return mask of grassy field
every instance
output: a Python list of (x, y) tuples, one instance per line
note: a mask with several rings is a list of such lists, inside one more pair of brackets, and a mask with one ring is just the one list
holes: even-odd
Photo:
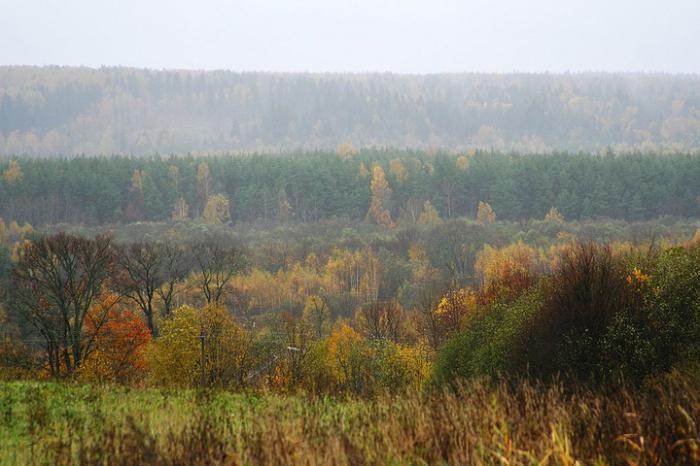
[(458, 394), (446, 393), (430, 396), (415, 394), (372, 400), (337, 400), (263, 394), (250, 395), (219, 392), (150, 390), (43, 383), (10, 382), (0, 384), (0, 457), (3, 465), (28, 464), (457, 464), (597, 464), (698, 464), (700, 460), (700, 389), (679, 378), (669, 378), (642, 389), (613, 391), (604, 394), (583, 390), (568, 393), (555, 386), (545, 387), (528, 384), (471, 384), (462, 388)]

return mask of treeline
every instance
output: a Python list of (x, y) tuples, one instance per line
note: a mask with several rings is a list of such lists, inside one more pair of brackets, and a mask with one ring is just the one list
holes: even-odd
[[(425, 248), (415, 243), (410, 249), (411, 270), (390, 269), (370, 250), (336, 250), (324, 265), (314, 254), (271, 275), (252, 267), (246, 252), (210, 237), (190, 244), (156, 243), (117, 244), (106, 234), (90, 239), (61, 233), (18, 242), (5, 281), (7, 311), (0, 314), (0, 376), (61, 379), (184, 387), (263, 387), (276, 390), (369, 396), (459, 383), (463, 379), (504, 376), (531, 377), (546, 381), (556, 378), (594, 385), (643, 380), (677, 370), (693, 374), (700, 361), (700, 279), (698, 238), (673, 246), (564, 242), (546, 250), (518, 242), (499, 247), (486, 246), (478, 253), (474, 267), (479, 279), (471, 284), (440, 281), (440, 271), (430, 266)], [(381, 286), (411, 275), (411, 301), (381, 294)], [(293, 304), (294, 293), (304, 296), (300, 307)]]
[(291, 74), (140, 70), (124, 68), (0, 67), (0, 155), (148, 154), (165, 153), (252, 151), (274, 151), (296, 147), (308, 149), (335, 148), (346, 141), (359, 146), (477, 148), (534, 152), (553, 149), (597, 151), (611, 147), (617, 151), (642, 150), (695, 150), (700, 138), (700, 79), (696, 76), (628, 74), (507, 75), (455, 74), (416, 76), (384, 74)]
[(542, 218), (554, 207), (565, 219), (607, 218), (641, 220), (663, 216), (692, 217), (700, 215), (700, 156), (687, 154), (665, 155), (643, 154), (615, 155), (554, 154), (548, 155), (521, 155), (470, 151), (460, 155), (388, 151), (359, 151), (346, 144), (337, 152), (197, 158), (193, 157), (30, 159), (0, 161), (0, 215), (8, 225), (12, 221), (40, 226), (45, 224), (70, 223), (95, 224), (197, 219), (210, 223), (238, 224), (256, 222), (265, 225), (311, 222), (338, 217), (356, 221), (368, 220), (389, 227), (398, 224), (408, 225), (464, 216), (475, 219), (480, 203), (491, 209), (496, 219), (515, 220)]

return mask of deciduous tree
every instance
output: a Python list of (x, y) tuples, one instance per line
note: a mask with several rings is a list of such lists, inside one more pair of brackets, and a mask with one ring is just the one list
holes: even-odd
[(478, 203), (477, 214), (476, 219), (477, 223), (484, 225), (494, 223), (496, 219), (495, 213), (490, 205), (491, 204), (481, 201)]
[(387, 207), (388, 202), (391, 196), (391, 190), (385, 177), (384, 171), (381, 166), (377, 164), (372, 168), (372, 178), (370, 186), (372, 195), (369, 209), (366, 218), (371, 219), (379, 225), (389, 228), (393, 228), (395, 226), (390, 213)]
[[(21, 247), (13, 278), (14, 303), (22, 310), (29, 321), (44, 339), (48, 365), (52, 376), (71, 374), (78, 368), (94, 346), (95, 334), (106, 321), (112, 301), (101, 301), (111, 273), (114, 260), (114, 253), (110, 236), (100, 235), (93, 240), (61, 233), (25, 242)], [(95, 324), (90, 332), (86, 332), (85, 319), (90, 311), (93, 315)]]
[(202, 217), (205, 222), (209, 224), (221, 224), (229, 222), (231, 220), (229, 203), (229, 199), (223, 194), (210, 195), (202, 214)]
[(234, 276), (248, 268), (248, 263), (241, 250), (235, 247), (225, 247), (216, 239), (210, 238), (192, 246), (192, 252), (195, 269), (198, 275), (198, 284), (204, 301), (207, 305), (222, 304), (227, 285)]

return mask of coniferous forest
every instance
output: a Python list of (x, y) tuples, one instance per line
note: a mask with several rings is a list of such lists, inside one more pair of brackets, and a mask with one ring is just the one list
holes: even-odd
[(391, 192), (384, 205), (394, 218), (418, 217), (416, 213), (427, 200), (443, 219), (475, 216), (479, 202), (489, 202), (499, 219), (517, 221), (543, 217), (554, 206), (566, 219), (581, 220), (607, 218), (630, 221), (648, 220), (666, 216), (686, 218), (700, 215), (700, 155), (684, 153), (663, 155), (652, 153), (617, 155), (570, 154), (510, 154), (475, 151), (454, 154), (379, 150), (363, 150), (341, 147), (339, 151), (327, 152), (202, 157), (182, 156), (128, 158), (124, 157), (25, 158), (0, 160), (0, 170), (5, 178), (0, 181), (0, 216), (8, 221), (41, 225), (60, 223), (98, 224), (170, 220), (178, 206), (186, 206), (183, 218), (201, 217), (210, 195), (223, 195), (228, 202), (228, 216), (232, 225), (257, 222), (263, 225), (312, 222), (331, 219), (364, 220), (371, 201), (371, 184), (376, 166), (380, 168)]

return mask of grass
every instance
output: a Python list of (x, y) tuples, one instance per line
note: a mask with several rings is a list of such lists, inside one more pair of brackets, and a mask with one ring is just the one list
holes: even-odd
[(98, 387), (53, 383), (17, 382), (0, 383), (0, 463), (4, 465), (27, 464), (155, 464), (159, 465), (220, 464), (522, 464), (700, 464), (700, 389), (677, 375), (634, 390), (618, 389), (605, 393), (582, 389), (567, 393), (559, 386), (542, 386), (526, 382), (465, 385), (458, 393), (416, 394), (367, 400), (315, 398), (279, 395)]

